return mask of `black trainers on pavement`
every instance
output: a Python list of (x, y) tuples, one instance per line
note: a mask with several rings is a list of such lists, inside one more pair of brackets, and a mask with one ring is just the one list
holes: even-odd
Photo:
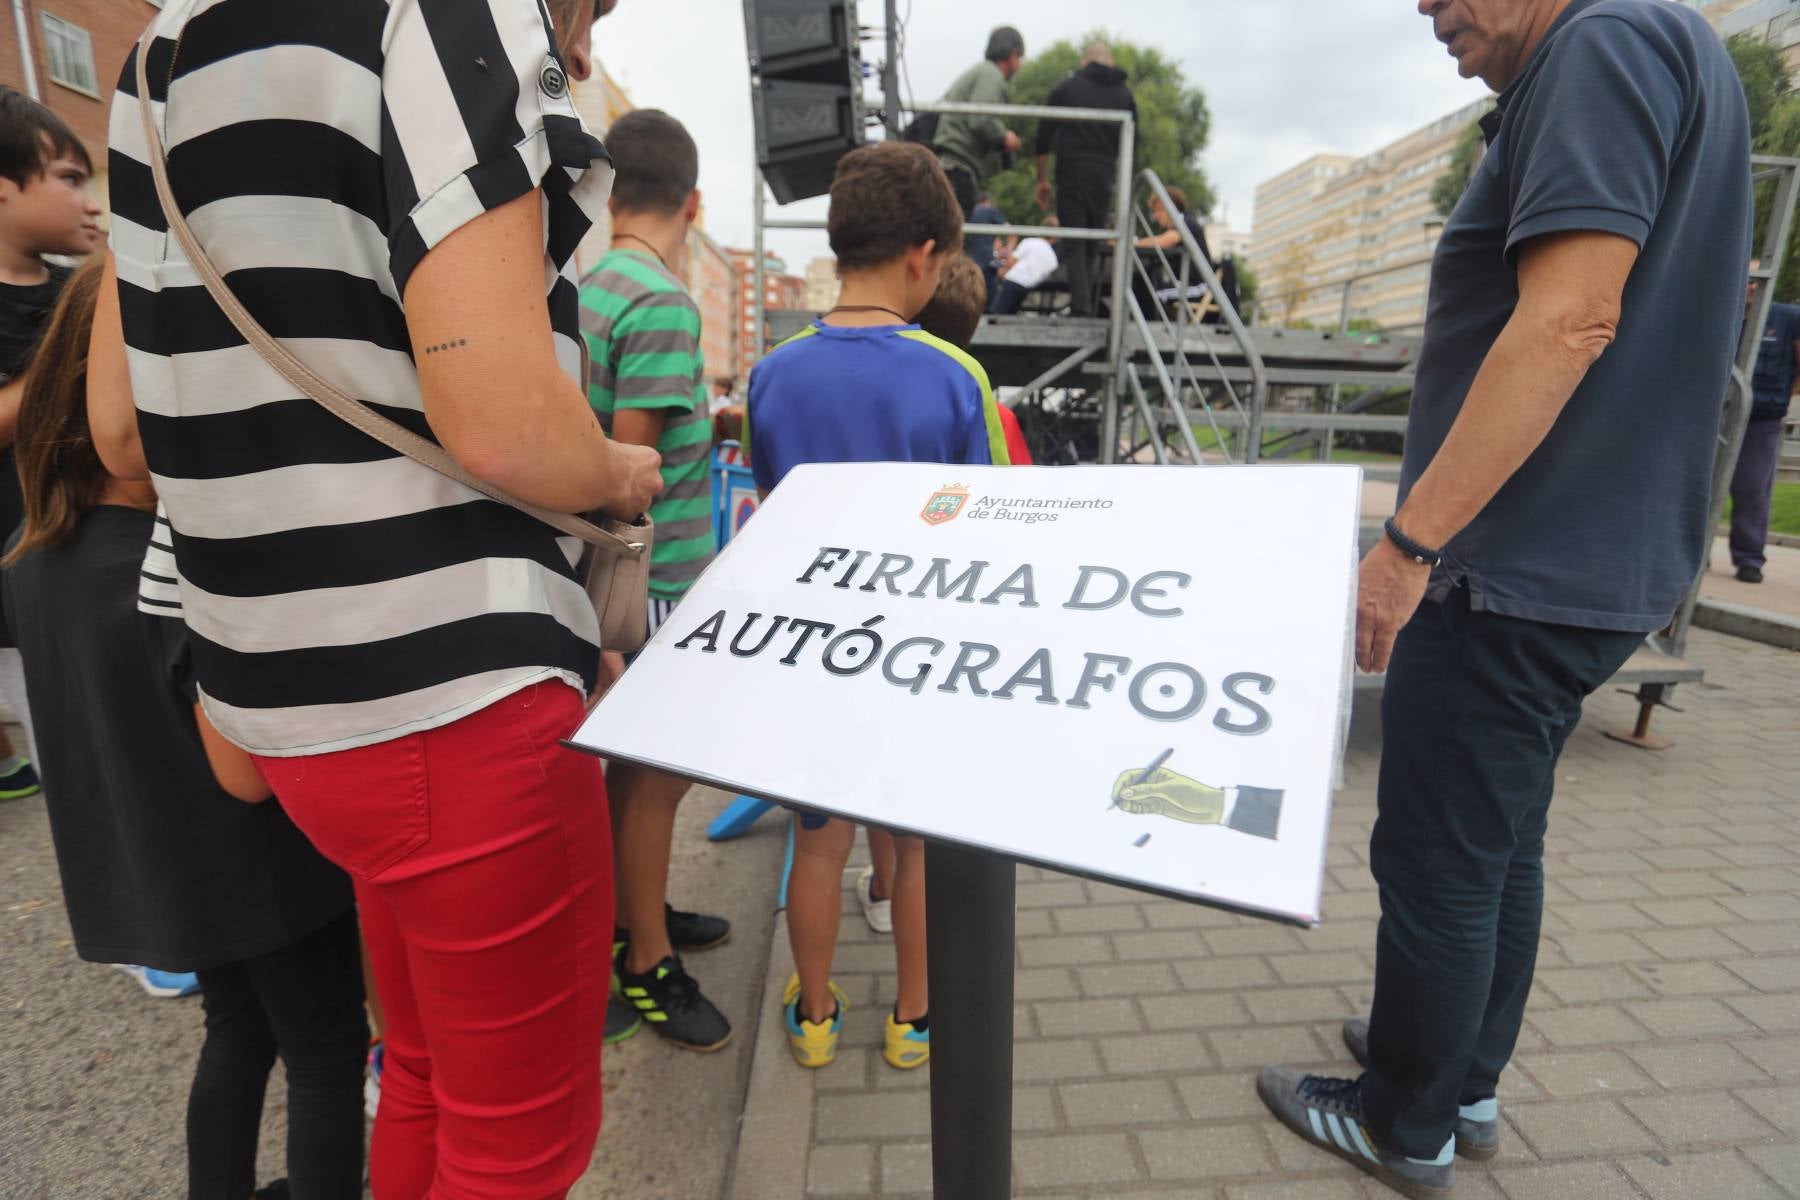
[(41, 790), (40, 779), (29, 761), (20, 758), (12, 771), (0, 777), (0, 800), (8, 800), (24, 798), (37, 795)]
[(1260, 1071), (1257, 1087), (1260, 1098), (1283, 1124), (1303, 1139), (1346, 1160), (1394, 1190), (1414, 1200), (1432, 1200), (1453, 1194), (1455, 1167), (1451, 1145), (1447, 1144), (1435, 1162), (1424, 1162), (1382, 1149), (1364, 1126), (1360, 1105), (1360, 1081), (1310, 1075), (1288, 1068), (1269, 1066)]
[(668, 931), (671, 943), (678, 951), (710, 949), (726, 942), (731, 935), (731, 923), (720, 917), (676, 910), (665, 904)]
[(603, 1045), (612, 1046), (635, 1035), (642, 1026), (642, 1020), (634, 1008), (616, 995), (609, 995), (604, 1024)]
[(729, 1023), (715, 1005), (702, 994), (696, 981), (686, 973), (677, 957), (669, 956), (643, 974), (633, 974), (625, 970), (621, 958), (618, 971), (620, 997), (636, 1009), (655, 1032), (682, 1048), (705, 1052), (717, 1051), (728, 1043), (732, 1032)]
[[(671, 945), (678, 952), (710, 949), (727, 942), (731, 933), (731, 923), (725, 918), (677, 910), (665, 903), (667, 930)], [(623, 947), (629, 943), (629, 931), (615, 924), (613, 945), (615, 962), (620, 957)]]
[(1735, 576), (1738, 581), (1754, 584), (1761, 584), (1764, 580), (1763, 573), (1760, 568), (1748, 565), (1743, 565), (1736, 568)]
[[(1460, 1105), (1458, 1118), (1453, 1128), (1456, 1155), (1475, 1161), (1491, 1160), (1498, 1153), (1500, 1129), (1497, 1100), (1490, 1099), (1473, 1105)], [(1342, 1027), (1342, 1036), (1346, 1046), (1357, 1062), (1366, 1069), (1368, 1064), (1369, 1017), (1355, 1017), (1346, 1020)]]

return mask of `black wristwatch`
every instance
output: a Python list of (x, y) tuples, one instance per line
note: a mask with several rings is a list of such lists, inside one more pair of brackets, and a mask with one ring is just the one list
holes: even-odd
[(1426, 548), (1406, 535), (1398, 526), (1395, 518), (1389, 517), (1383, 525), (1387, 538), (1406, 555), (1418, 564), (1435, 568), (1442, 561), (1442, 551)]

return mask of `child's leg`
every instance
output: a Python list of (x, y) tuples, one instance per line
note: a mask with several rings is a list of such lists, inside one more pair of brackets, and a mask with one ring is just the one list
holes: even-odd
[(925, 870), (923, 841), (917, 838), (889, 835), (894, 845), (896, 860), (892, 897), (893, 932), (898, 974), (896, 1019), (904, 1023), (928, 1014)]
[(608, 791), (613, 803), (614, 850), (619, 924), (631, 935), (624, 970), (636, 974), (646, 972), (674, 953), (669, 939), (665, 902), (673, 833), (679, 804), (690, 786), (686, 780), (647, 768), (616, 761), (609, 764), (607, 774)]
[(795, 815), (795, 855), (789, 883), (787, 913), (791, 943), (801, 984), (800, 1017), (809, 1022), (823, 1022), (831, 1016), (835, 1003), (829, 988), (831, 965), (837, 937), (842, 904), (843, 870), (848, 860), (854, 837), (854, 824), (837, 818), (812, 828), (819, 818)]
[(277, 1055), (277, 1046), (245, 964), (235, 961), (200, 970), (206, 1033), (189, 1096), (187, 1123), (189, 1176), (188, 1195), (195, 1200), (240, 1200), (254, 1190), (258, 1138), (267, 1081)]
[(866, 830), (873, 870), (871, 885), (872, 898), (876, 900), (889, 900), (893, 897), (896, 858), (894, 836), (884, 829), (868, 826)]

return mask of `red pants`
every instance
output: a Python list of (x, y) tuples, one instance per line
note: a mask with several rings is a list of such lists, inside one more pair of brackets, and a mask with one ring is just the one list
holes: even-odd
[(589, 1164), (601, 1118), (600, 1055), (614, 905), (610, 829), (600, 763), (558, 745), (582, 720), (579, 694), (560, 682), (532, 686), (454, 724), (368, 747), (317, 756), (255, 760), (288, 813), (324, 854), (352, 874), (386, 1025), (382, 1095), (372, 1148), (371, 1179), (375, 1200), (539, 1200), (563, 1195)]

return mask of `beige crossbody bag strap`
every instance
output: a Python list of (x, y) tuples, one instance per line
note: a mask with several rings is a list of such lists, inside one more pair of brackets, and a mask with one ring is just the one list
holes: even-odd
[(293, 386), (360, 431), (417, 462), (489, 498), (522, 511), (563, 533), (594, 546), (598, 553), (612, 557), (642, 555), (645, 546), (576, 516), (551, 511), (518, 499), (468, 473), (439, 446), (372, 410), (319, 376), (274, 339), (241, 305), (201, 245), (177, 205), (169, 182), (165, 152), (154, 118), (148, 83), (147, 60), (151, 36), (148, 32), (138, 46), (136, 75), (143, 129), (155, 187), (166, 220), (195, 272), (227, 318), (251, 346)]

